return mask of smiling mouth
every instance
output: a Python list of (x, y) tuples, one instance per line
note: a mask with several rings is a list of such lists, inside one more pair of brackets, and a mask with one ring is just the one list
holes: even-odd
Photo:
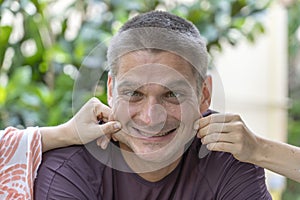
[(139, 130), (134, 128), (138, 133), (140, 135), (144, 137), (151, 138), (156, 138), (163, 137), (175, 132), (177, 129), (178, 128), (175, 128), (165, 132), (161, 132), (156, 134), (153, 134), (142, 131)]

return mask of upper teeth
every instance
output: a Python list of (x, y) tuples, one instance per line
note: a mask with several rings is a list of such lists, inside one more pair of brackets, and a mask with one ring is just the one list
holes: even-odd
[(156, 135), (157, 136), (163, 136), (168, 134), (169, 133), (171, 132), (169, 131), (167, 132), (166, 132)]
[(143, 132), (140, 131), (140, 133), (144, 136), (148, 137), (157, 136), (164, 136), (170, 133), (172, 130), (158, 134), (150, 134)]

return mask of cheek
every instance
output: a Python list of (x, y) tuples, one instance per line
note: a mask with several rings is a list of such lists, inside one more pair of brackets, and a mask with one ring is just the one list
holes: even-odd
[(170, 104), (171, 105), (166, 105), (164, 106), (169, 117), (170, 116), (171, 116), (176, 119), (180, 121), (181, 121), (182, 110), (180, 105)]
[(112, 109), (114, 117), (114, 119), (115, 119), (121, 122), (122, 126), (125, 127), (124, 125), (132, 118), (130, 112), (129, 105), (128, 101), (122, 100), (123, 99), (116, 97), (118, 98), (114, 98), (114, 100), (112, 102)]
[(182, 121), (186, 124), (193, 124), (195, 120), (199, 119), (201, 115), (200, 113), (199, 106), (198, 102), (194, 101), (186, 101), (185, 103), (181, 104), (181, 121)]
[(137, 114), (138, 116), (139, 111), (140, 113), (141, 111), (144, 107), (141, 103), (127, 103), (128, 105), (128, 114), (132, 117), (130, 118), (134, 118)]

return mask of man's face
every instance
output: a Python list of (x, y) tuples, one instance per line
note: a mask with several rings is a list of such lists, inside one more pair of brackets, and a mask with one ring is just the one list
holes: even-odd
[(113, 110), (114, 118), (122, 123), (122, 130), (113, 136), (120, 142), (120, 148), (133, 152), (141, 158), (148, 161), (158, 162), (177, 159), (182, 155), (185, 144), (197, 133), (193, 129), (193, 122), (200, 117), (199, 104), (201, 98), (197, 94), (195, 76), (190, 64), (185, 60), (179, 56), (165, 51), (153, 53), (145, 51), (138, 51), (127, 54), (120, 59), (118, 63), (118, 72), (114, 80), (110, 76), (108, 80), (108, 97), (109, 103)]

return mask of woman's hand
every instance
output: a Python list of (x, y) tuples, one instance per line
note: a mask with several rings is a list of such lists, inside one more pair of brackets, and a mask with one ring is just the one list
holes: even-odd
[[(98, 138), (97, 144), (105, 149), (112, 135), (121, 129), (121, 124), (116, 121), (108, 121), (109, 118), (112, 112), (110, 108), (98, 100), (97, 98), (93, 97), (76, 113), (74, 117), (64, 124), (58, 126), (50, 127), (46, 127), (40, 128), (42, 139), (43, 151), (46, 151), (55, 148), (67, 146), (71, 145), (84, 144), (89, 142)], [(106, 123), (99, 124), (100, 119)]]

